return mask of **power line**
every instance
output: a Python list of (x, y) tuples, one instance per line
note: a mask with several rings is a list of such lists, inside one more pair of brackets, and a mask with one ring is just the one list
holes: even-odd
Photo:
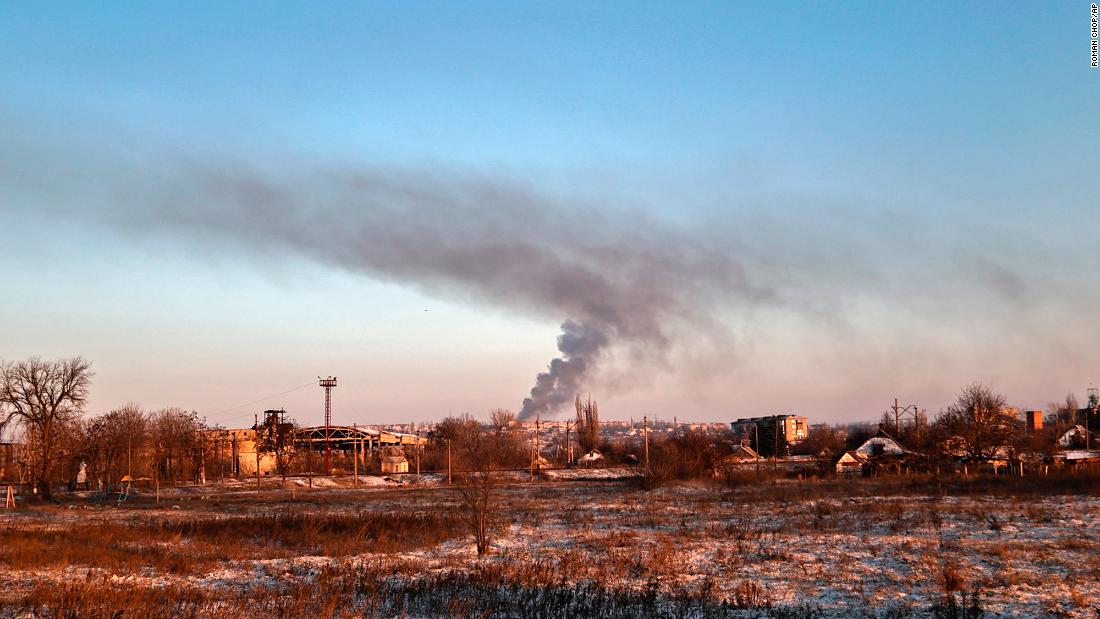
[[(213, 418), (223, 414), (266, 401), (280, 396), (285, 395), (315, 384), (313, 380), (308, 382), (279, 393), (267, 396), (239, 405), (221, 410), (211, 414), (208, 418)], [(226, 421), (248, 415), (247, 414), (231, 417), (219, 420)]]

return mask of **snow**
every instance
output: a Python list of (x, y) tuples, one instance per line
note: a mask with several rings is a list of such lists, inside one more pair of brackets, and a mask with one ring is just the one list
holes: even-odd
[[(751, 489), (734, 491), (709, 485), (674, 485), (643, 493), (612, 483), (586, 484), (579, 480), (612, 480), (638, 474), (634, 468), (545, 470), (543, 482), (517, 484), (499, 490), (513, 509), (512, 518), (494, 539), (492, 554), (481, 560), (518, 568), (536, 562), (548, 562), (570, 582), (595, 581), (640, 592), (653, 580), (665, 591), (698, 590), (708, 578), (713, 580), (717, 599), (730, 598), (741, 583), (757, 583), (774, 605), (815, 609), (824, 617), (850, 617), (855, 609), (909, 609), (915, 617), (929, 616), (931, 604), (943, 594), (942, 575), (947, 567), (957, 571), (964, 587), (980, 589), (987, 616), (1095, 616), (1091, 608), (1100, 597), (1100, 558), (1094, 550), (1100, 540), (1100, 498), (1067, 496), (1046, 498), (902, 496), (827, 496), (806, 500), (756, 497)], [(458, 538), (424, 550), (389, 555), (369, 554), (353, 557), (297, 556), (226, 562), (203, 574), (104, 573), (119, 585), (150, 587), (181, 583), (213, 590), (312, 582), (323, 567), (382, 560), (402, 567), (402, 579), (454, 569), (474, 569), (478, 563), (470, 540)], [(443, 476), (423, 476), (424, 489), (405, 484), (416, 476), (360, 476), (360, 492), (345, 478), (305, 489), (294, 480), (297, 496), (324, 497), (334, 505), (310, 502), (308, 509), (349, 509), (410, 510), (455, 509), (453, 493), (434, 489)], [(132, 517), (125, 506), (71, 510), (15, 511), (0, 522), (24, 530), (59, 530), (90, 520)], [(75, 579), (96, 571), (73, 565), (62, 570), (0, 570), (0, 584), (12, 591), (39, 579)], [(165, 504), (155, 511), (141, 510), (140, 517), (175, 517)], [(187, 518), (208, 509), (208, 501), (190, 501)], [(795, 491), (798, 482), (775, 484)]]

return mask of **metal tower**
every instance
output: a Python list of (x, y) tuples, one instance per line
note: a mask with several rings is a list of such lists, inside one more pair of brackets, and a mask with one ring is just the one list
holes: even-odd
[(331, 390), (337, 386), (337, 378), (333, 376), (326, 378), (318, 377), (319, 381), (319, 386), (323, 387), (325, 391), (325, 466), (326, 474), (330, 473), (332, 468), (331, 455)]

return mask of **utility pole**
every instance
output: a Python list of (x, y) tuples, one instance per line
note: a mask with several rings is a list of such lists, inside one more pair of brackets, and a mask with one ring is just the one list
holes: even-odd
[(420, 447), (421, 449), (420, 440), (420, 429), (418, 428), (416, 432), (416, 483), (419, 484), (420, 482)]
[(257, 492), (260, 493), (260, 441), (258, 421), (258, 416), (254, 414), (254, 449), (256, 456), (256, 482)]
[(452, 439), (448, 438), (446, 443), (447, 449), (447, 479), (448, 485), (452, 485), (452, 474), (451, 451), (451, 440)]
[[(359, 453), (359, 439), (356, 435), (353, 440), (353, 487), (358, 489), (358, 475)], [(353, 424), (353, 429), (355, 428), (356, 424)]]
[(325, 464), (326, 474), (330, 474), (332, 469), (331, 452), (331, 390), (337, 386), (337, 378), (333, 376), (326, 378), (318, 377), (320, 386), (325, 389)]
[(761, 457), (759, 453), (760, 449), (759, 436), (759, 423), (754, 423), (753, 427), (755, 435), (755, 440), (754, 444), (756, 449), (756, 467), (757, 477), (759, 477), (760, 468), (760, 464)]
[(541, 471), (540, 453), (541, 449), (540, 438), (540, 417), (537, 411), (536, 416), (535, 445), (535, 467), (536, 471)]
[(222, 445), (222, 434), (219, 430), (214, 436), (214, 447), (217, 460), (218, 478), (219, 482), (224, 481), (224, 457)]
[(649, 459), (649, 451), (648, 428), (648, 416), (643, 416), (643, 427), (644, 449), (644, 465), (648, 471), (650, 462)]
[(908, 414), (912, 414), (914, 427), (916, 427), (919, 415), (917, 407), (914, 403), (906, 406), (900, 406), (898, 398), (895, 398), (892, 409), (894, 413), (895, 421), (895, 439), (901, 434), (901, 427), (900, 423), (902, 417)]
[(773, 415), (773, 422), (772, 426), (773, 434), (773, 470), (777, 469), (778, 451), (778, 435), (779, 431), (778, 426), (778, 415)]
[(1088, 397), (1088, 407), (1085, 414), (1086, 444), (1086, 450), (1091, 451), (1091, 442), (1090, 417), (1100, 409), (1100, 393), (1097, 388), (1090, 386), (1087, 391)]
[(566, 421), (565, 432), (565, 456), (567, 469), (572, 467), (572, 444), (570, 440), (570, 431), (573, 426), (571, 422)]

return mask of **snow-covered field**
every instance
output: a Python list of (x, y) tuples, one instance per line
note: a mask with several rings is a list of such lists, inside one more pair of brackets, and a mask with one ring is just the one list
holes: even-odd
[[(463, 595), (482, 600), (469, 583), (489, 582), (496, 592), (595, 590), (616, 592), (639, 610), (623, 614), (665, 614), (669, 616), (957, 616), (951, 602), (979, 607), (984, 616), (1049, 616), (1096, 617), (1100, 612), (1100, 498), (1077, 496), (878, 496), (855, 493), (800, 498), (798, 482), (767, 482), (767, 490), (681, 484), (643, 492), (624, 482), (570, 480), (515, 484), (498, 489), (498, 529), (489, 556), (478, 559), (471, 539), (458, 532), (428, 546), (378, 552), (368, 548), (287, 553), (280, 545), (230, 552), (190, 564), (172, 558), (198, 548), (186, 535), (148, 540), (147, 546), (167, 545), (146, 562), (141, 542), (131, 548), (137, 559), (120, 566), (73, 554), (73, 560), (36, 567), (33, 561), (0, 562), (1, 615), (29, 614), (31, 601), (54, 603), (49, 591), (68, 584), (95, 582), (106, 588), (165, 592), (162, 598), (194, 593), (213, 609), (196, 615), (234, 616), (249, 609), (240, 601), (283, 595), (345, 596), (322, 614), (453, 615), (485, 610), (459, 604)], [(55, 508), (28, 507), (0, 516), (0, 526), (29, 538), (49, 530), (61, 545), (66, 533), (103, 526), (176, 519), (215, 519), (257, 513), (355, 514), (362, 512), (463, 515), (460, 496), (435, 478), (428, 487), (409, 487), (387, 482), (364, 482), (358, 490), (314, 480), (314, 487), (250, 492), (245, 485), (164, 492), (160, 505), (141, 499), (119, 506), (94, 506), (79, 500)], [(363, 583), (344, 590), (340, 575), (369, 568), (372, 578), (408, 583), (435, 578), (433, 588), (467, 578), (448, 595), (449, 607), (364, 606)], [(497, 605), (492, 612), (518, 617), (526, 612)], [(577, 617), (586, 614), (583, 604), (569, 600)], [(59, 549), (43, 546), (43, 558)], [(317, 583), (341, 583), (329, 591)]]

